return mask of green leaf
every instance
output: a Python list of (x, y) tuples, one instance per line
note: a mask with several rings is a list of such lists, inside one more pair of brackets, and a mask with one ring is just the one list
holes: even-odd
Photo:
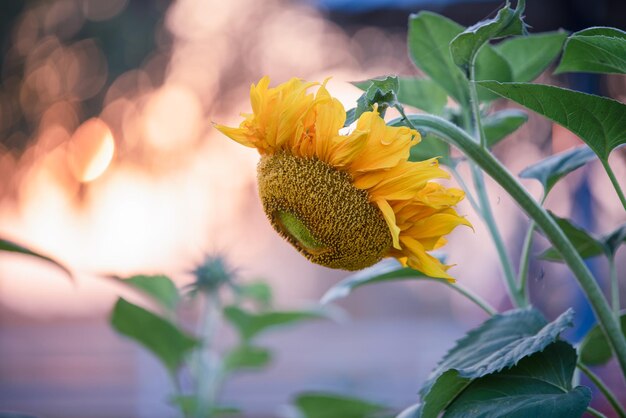
[(304, 418), (358, 418), (379, 417), (387, 408), (381, 405), (373, 403), (356, 398), (327, 393), (304, 393), (297, 396), (294, 401), (294, 405)]
[(618, 29), (606, 27), (594, 27), (572, 34), (566, 42), (562, 59), (559, 65), (555, 71), (556, 74), (568, 72), (611, 73), (626, 74), (626, 32)]
[(541, 350), (556, 340), (561, 332), (572, 325), (573, 311), (569, 310), (549, 324), (537, 310), (530, 308), (514, 310), (495, 315), (460, 339), (454, 348), (448, 352), (420, 390), (422, 405), (420, 418), (437, 417), (473, 380), (502, 370), (518, 363), (521, 359)]
[(410, 152), (409, 161), (422, 161), (436, 157), (440, 157), (439, 161), (442, 165), (453, 166), (454, 164), (450, 156), (450, 145), (435, 135), (429, 133), (422, 137), (422, 140), (411, 148)]
[(580, 137), (598, 156), (602, 161), (607, 161), (611, 151), (619, 145), (626, 143), (626, 105), (611, 99), (547, 85), (522, 83), (505, 83), (482, 81), (478, 84), (504, 97), (512, 100), (556, 122)]
[(175, 310), (180, 298), (177, 287), (170, 278), (164, 275), (136, 275), (128, 278), (124, 278), (114, 277), (115, 280), (141, 292), (154, 300), (165, 308), (171, 311)]
[(567, 37), (567, 32), (560, 30), (559, 31), (514, 37), (503, 41), (494, 47), (509, 63), (513, 73), (513, 77), (512, 81), (521, 82), (527, 82), (532, 81), (540, 75), (560, 53), (564, 42)]
[(248, 342), (258, 334), (274, 327), (283, 326), (306, 320), (321, 319), (329, 317), (321, 311), (274, 311), (255, 314), (255, 313), (248, 312), (237, 306), (228, 306), (223, 309), (225, 317), (237, 330), (244, 342)]
[[(392, 107), (398, 104), (397, 93), (399, 89), (399, 82), (397, 76), (385, 76), (387, 77), (371, 79), (364, 82), (358, 82), (354, 84), (365, 91), (357, 100), (357, 106), (354, 115), (353, 120), (357, 120), (364, 112), (372, 111), (375, 104), (378, 104), (378, 111), (383, 118), (387, 108)], [(352, 117), (348, 110), (347, 117)], [(345, 126), (349, 125), (346, 120)], [(366, 88), (364, 84), (368, 84)]]
[(421, 405), (423, 404), (418, 403), (410, 406), (406, 408), (399, 414), (394, 418), (417, 418), (420, 416), (421, 412)]
[(119, 298), (113, 310), (110, 320), (112, 326), (117, 332), (138, 342), (154, 354), (171, 373), (175, 372), (183, 361), (188, 352), (197, 346), (199, 342), (172, 323), (155, 314), (129, 302), (122, 298)]
[(247, 345), (241, 345), (226, 353), (224, 360), (224, 367), (227, 372), (243, 369), (258, 369), (267, 365), (271, 360), (271, 352), (264, 348)]
[[(605, 253), (605, 248), (602, 242), (597, 239), (583, 229), (573, 224), (570, 220), (559, 217), (550, 212), (550, 214), (571, 242), (581, 257), (582, 258), (588, 258), (600, 255)], [(561, 255), (555, 248), (551, 247), (545, 251), (540, 256), (540, 258), (545, 260), (557, 262), (562, 262), (563, 260)]]
[(525, 123), (528, 119), (528, 114), (520, 110), (514, 109), (506, 109), (489, 115), (483, 119), (483, 128), (487, 141), (488, 146), (491, 147), (515, 131)]
[(626, 223), (617, 228), (612, 232), (608, 234), (600, 239), (604, 246), (607, 256), (611, 258), (614, 257), (617, 251), (622, 244), (626, 243)]
[(412, 14), (409, 19), (408, 44), (409, 54), (414, 64), (439, 85), (455, 100), (463, 106), (469, 102), (469, 93), (467, 80), (462, 72), (454, 63), (450, 54), (449, 44), (464, 28), (451, 20), (435, 13), (423, 11), (417, 14)]
[(588, 388), (580, 386), (573, 389), (571, 382), (576, 363), (576, 351), (570, 344), (558, 340), (543, 350), (523, 359), (515, 367), (483, 377), (471, 383), (446, 411), (443, 418), (528, 418), (548, 418), (559, 417), (576, 418), (582, 416), (591, 400), (591, 392)]
[(504, 7), (499, 10), (495, 18), (482, 21), (468, 28), (453, 39), (450, 44), (450, 51), (455, 64), (464, 69), (467, 73), (474, 58), (482, 46), (490, 40), (512, 35), (520, 35), (526, 33), (526, 28), (522, 18), (525, 6), (525, 0), (518, 0), (517, 6), (514, 10), (509, 7), (508, 0)]
[(34, 251), (26, 247), (9, 240), (4, 239), (0, 237), (0, 251), (11, 252), (22, 254), (35, 257), (53, 264), (54, 265), (65, 272), (71, 280), (74, 280), (74, 277), (71, 271), (66, 267), (52, 258), (42, 254)]
[(558, 181), (566, 175), (579, 168), (595, 158), (595, 153), (588, 147), (584, 145), (548, 157), (526, 168), (519, 173), (520, 178), (530, 178), (538, 180), (542, 185), (546, 195)]
[(401, 267), (401, 265), (394, 260), (385, 260), (373, 266), (351, 275), (331, 287), (321, 298), (321, 303), (325, 304), (341, 298), (347, 297), (351, 292), (357, 288), (365, 285), (389, 281), (406, 280), (420, 280), (424, 279), (431, 280), (444, 280), (442, 279), (436, 279), (429, 277), (418, 271), (408, 268)]
[(267, 283), (261, 282), (253, 282), (251, 283), (243, 284), (239, 284), (235, 286), (235, 290), (240, 297), (246, 298), (254, 301), (260, 305), (264, 309), (268, 309), (271, 307), (273, 298), (272, 293), (271, 287)]
[[(606, 338), (600, 326), (597, 323), (587, 334), (582, 341), (580, 347), (580, 359), (582, 363), (592, 366), (605, 364), (612, 358), (613, 354)], [(626, 337), (626, 312), (622, 312), (620, 316), (620, 322), (622, 331)]]
[[(479, 52), (476, 58), (476, 72), (475, 76), (476, 80), (495, 80), (503, 82), (513, 81), (512, 70), (507, 60), (497, 52), (489, 45), (485, 45)], [(480, 101), (491, 101), (500, 97), (494, 93), (479, 86), (477, 88), (478, 97)]]
[(344, 124), (344, 128), (345, 127), (349, 126), (356, 121), (356, 107), (346, 111), (346, 119)]
[(447, 102), (447, 94), (439, 85), (432, 80), (424, 78), (408, 78), (404, 77), (399, 79), (398, 101), (405, 104), (422, 110), (428, 113), (438, 115), (442, 115)]

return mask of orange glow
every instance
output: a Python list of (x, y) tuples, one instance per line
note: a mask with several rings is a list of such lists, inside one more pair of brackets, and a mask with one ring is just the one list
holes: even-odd
[(115, 145), (112, 133), (107, 124), (97, 118), (93, 118), (84, 122), (74, 133), (70, 141), (68, 149), (68, 156), (71, 168), (73, 173), (78, 180), (85, 183), (93, 181), (104, 173), (111, 163), (114, 153)]

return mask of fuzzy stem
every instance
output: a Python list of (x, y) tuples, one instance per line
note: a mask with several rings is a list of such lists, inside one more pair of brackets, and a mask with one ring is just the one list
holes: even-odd
[(602, 164), (609, 177), (612, 184), (617, 193), (622, 204), (626, 211), (626, 198), (624, 194), (618, 181), (617, 180), (615, 175), (607, 160), (601, 159)]
[(600, 378), (594, 373), (585, 365), (581, 362), (577, 362), (578, 369), (582, 371), (593, 383), (603, 394), (613, 408), (617, 413), (619, 418), (626, 418), (626, 412), (620, 404), (620, 403), (612, 392)]

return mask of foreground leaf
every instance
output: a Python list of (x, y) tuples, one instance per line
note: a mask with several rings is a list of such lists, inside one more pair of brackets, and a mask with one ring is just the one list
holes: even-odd
[(271, 360), (271, 352), (264, 348), (247, 345), (241, 345), (233, 349), (226, 354), (224, 360), (224, 367), (227, 372), (243, 369), (258, 369), (267, 365)]
[(54, 265), (65, 272), (73, 281), (74, 278), (72, 272), (66, 267), (52, 258), (42, 254), (34, 251), (26, 247), (9, 240), (4, 239), (0, 238), (0, 251), (11, 252), (22, 254), (35, 257), (53, 264)]
[(459, 340), (454, 348), (448, 352), (420, 390), (422, 404), (419, 416), (423, 418), (436, 417), (475, 379), (497, 372), (515, 365), (523, 358), (542, 350), (557, 339), (560, 333), (568, 327), (572, 327), (573, 311), (569, 310), (549, 324), (538, 311), (531, 308), (510, 311), (503, 314), (495, 315), (478, 327), (469, 332), (466, 336)]
[(122, 278), (114, 277), (115, 280), (132, 288), (138, 290), (148, 296), (167, 309), (171, 311), (175, 310), (180, 298), (177, 287), (170, 278), (164, 275), (155, 275), (151, 276), (147, 275), (137, 275), (127, 278)]
[(483, 130), (487, 140), (487, 145), (491, 147), (514, 132), (528, 120), (528, 114), (520, 110), (514, 109), (506, 109), (489, 115), (483, 119)]
[[(597, 323), (587, 334), (582, 341), (580, 348), (580, 359), (582, 363), (592, 366), (605, 364), (612, 358), (613, 354), (612, 350), (602, 330)], [(626, 337), (626, 312), (622, 312), (620, 316), (620, 322), (622, 331)]]
[(566, 42), (562, 59), (559, 65), (555, 71), (556, 74), (570, 72), (609, 73), (626, 74), (626, 32), (618, 29), (607, 27), (594, 27), (572, 34)]
[(393, 260), (384, 260), (384, 261), (345, 278), (330, 288), (321, 298), (321, 303), (326, 304), (338, 299), (346, 297), (354, 290), (359, 287), (370, 284), (389, 281), (406, 280), (442, 280), (429, 277), (418, 271), (407, 267), (405, 268)]
[(366, 418), (381, 417), (381, 413), (388, 409), (384, 406), (366, 401), (356, 398), (327, 393), (304, 393), (297, 396), (294, 402), (294, 405), (302, 415), (303, 418)]
[(409, 19), (408, 46), (410, 56), (414, 64), (433, 80), (439, 84), (452, 98), (462, 105), (466, 105), (469, 100), (469, 93), (467, 80), (461, 70), (455, 65), (450, 54), (449, 44), (464, 28), (455, 22), (435, 13), (423, 11), (417, 14), (412, 14)]
[(607, 161), (611, 151), (619, 145), (626, 143), (626, 105), (611, 99), (547, 85), (520, 83), (501, 83), (481, 80), (478, 84), (504, 97), (514, 101), (556, 122), (580, 137), (598, 156), (602, 161)]
[(139, 306), (133, 304), (120, 297), (113, 310), (110, 320), (112, 326), (117, 332), (138, 342), (154, 354), (172, 374), (176, 371), (189, 351), (196, 347), (199, 342), (172, 323)]
[(508, 0), (504, 7), (499, 10), (495, 18), (482, 21), (468, 28), (453, 39), (450, 44), (450, 51), (455, 63), (467, 72), (475, 56), (481, 47), (490, 40), (512, 35), (520, 35), (526, 32), (525, 24), (522, 19), (522, 15), (525, 7), (525, 0), (518, 0), (517, 8), (513, 10), (509, 6)]
[(530, 178), (538, 180), (542, 185), (544, 189), (544, 194), (547, 195), (554, 185), (562, 178), (571, 172), (581, 167), (595, 158), (594, 152), (588, 147), (584, 145), (548, 157), (524, 169), (519, 175), (522, 178)]
[[(570, 220), (559, 217), (550, 212), (550, 214), (565, 234), (583, 259), (605, 254), (605, 248), (602, 242), (597, 239), (583, 229), (573, 224)], [(545, 251), (540, 256), (540, 258), (545, 260), (559, 262), (563, 261), (561, 254), (553, 246)]]
[(550, 64), (559, 54), (567, 36), (566, 31), (561, 31), (536, 34), (514, 37), (503, 41), (494, 47), (509, 63), (513, 73), (513, 81), (520, 82), (527, 82), (532, 81), (538, 77)]
[(260, 313), (253, 313), (236, 306), (227, 306), (224, 310), (225, 317), (237, 330), (244, 342), (247, 342), (260, 333), (274, 327), (283, 326), (306, 320), (319, 319), (327, 318), (327, 315), (321, 311), (276, 311)]
[(573, 389), (571, 382), (576, 363), (576, 351), (570, 344), (559, 340), (543, 350), (523, 359), (515, 367), (483, 377), (471, 383), (446, 411), (443, 418), (504, 418), (547, 418), (560, 417), (577, 418), (583, 415), (591, 399), (591, 392), (588, 388), (580, 386)]

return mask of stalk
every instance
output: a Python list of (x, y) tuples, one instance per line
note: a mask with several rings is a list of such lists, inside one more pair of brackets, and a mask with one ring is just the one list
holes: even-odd
[(617, 180), (615, 175), (607, 160), (601, 159), (602, 164), (609, 177), (612, 184), (617, 193), (622, 204), (626, 211), (626, 198), (624, 194), (618, 181)]
[(620, 404), (620, 403), (612, 392), (599, 377), (595, 374), (586, 366), (581, 362), (577, 362), (578, 369), (582, 371), (594, 384), (602, 393), (613, 408), (616, 412), (619, 418), (626, 418), (626, 412)]

